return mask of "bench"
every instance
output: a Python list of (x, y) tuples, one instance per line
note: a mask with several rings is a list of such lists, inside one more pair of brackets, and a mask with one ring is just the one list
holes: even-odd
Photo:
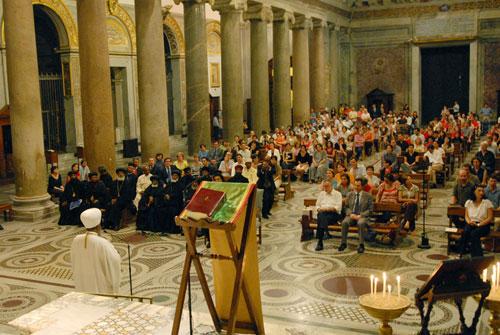
[(282, 182), (279, 189), (279, 193), (284, 195), (284, 201), (291, 199), (294, 195), (294, 192), (291, 187), (291, 170), (289, 169), (283, 169), (282, 172)]
[[(457, 246), (458, 240), (462, 237), (463, 233), (463, 229), (459, 229), (455, 227), (452, 221), (452, 216), (465, 217), (465, 208), (460, 206), (449, 206), (447, 210), (447, 214), (449, 218), (449, 224), (446, 230), (447, 236), (447, 252), (448, 256), (452, 251), (452, 248)], [(491, 241), (491, 249), (487, 251), (496, 252), (496, 242), (500, 237), (500, 228), (494, 221), (494, 227), (490, 231), (489, 235), (482, 238), (481, 237), (481, 241)], [(500, 218), (500, 209), (494, 209), (494, 218)]]
[(12, 204), (8, 203), (3, 203), (5, 204), (0, 204), (0, 212), (3, 212), (4, 220), (5, 221), (12, 221), (13, 219), (13, 217)]
[[(304, 201), (304, 208), (307, 213), (303, 214), (301, 219), (299, 220), (302, 226), (301, 242), (309, 240), (314, 237), (314, 232), (317, 228), (317, 220), (313, 216), (313, 211), (316, 205), (316, 199), (310, 199), (306, 198)], [(388, 223), (372, 222), (369, 226), (370, 230), (375, 232), (378, 234), (383, 234), (387, 235), (390, 234), (396, 236), (399, 229), (399, 223)], [(374, 203), (373, 213), (382, 212), (389, 212), (399, 218), (404, 212), (400, 204), (386, 203)], [(328, 231), (337, 232), (341, 232), (342, 228), (341, 223), (338, 222), (328, 225)], [(350, 226), (348, 231), (351, 233), (358, 233), (358, 228), (355, 226)], [(375, 218), (373, 214), (370, 219)], [(398, 218), (395, 222), (399, 222)]]

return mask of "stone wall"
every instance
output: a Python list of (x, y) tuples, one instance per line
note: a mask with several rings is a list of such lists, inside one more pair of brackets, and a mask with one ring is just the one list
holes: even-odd
[(393, 109), (400, 110), (407, 101), (408, 83), (407, 49), (406, 45), (397, 47), (379, 47), (357, 48), (356, 53), (357, 91), (357, 99), (358, 103), (366, 104), (366, 95), (373, 90), (377, 88), (389, 93), (394, 93), (394, 104)]
[(500, 90), (500, 42), (494, 42), (490, 43), (484, 43), (484, 81), (483, 86), (484, 98), (484, 102), (487, 102), (491, 108), (495, 111), (497, 110), (497, 90)]

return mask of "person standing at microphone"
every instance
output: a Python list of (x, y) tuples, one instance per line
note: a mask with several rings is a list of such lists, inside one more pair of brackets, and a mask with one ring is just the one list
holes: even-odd
[(89, 293), (108, 294), (118, 294), (120, 285), (120, 274), (121, 258), (114, 246), (106, 239), (101, 236), (101, 211), (96, 208), (91, 208), (86, 210), (81, 214), (80, 218), (87, 231), (84, 233), (76, 236), (72, 243), (71, 250), (71, 259), (73, 275), (76, 291)]

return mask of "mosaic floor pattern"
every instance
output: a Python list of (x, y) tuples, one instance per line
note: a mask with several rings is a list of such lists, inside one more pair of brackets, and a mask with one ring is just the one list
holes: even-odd
[[(300, 227), (298, 220), (302, 212), (303, 199), (319, 194), (319, 186), (294, 182), (295, 197), (285, 202), (281, 200), (273, 209), (272, 218), (263, 221), (263, 241), (259, 251), (259, 260), (263, 309), (266, 324), (273, 330), (270, 334), (377, 334), (377, 323), (360, 308), (357, 302), (358, 296), (370, 292), (369, 277), (371, 273), (380, 276), (382, 271), (387, 271), (390, 277), (401, 276), (402, 294), (412, 297), (438, 263), (447, 258), (444, 231), (447, 221), (445, 209), (449, 200), (452, 184), (448, 183), (445, 189), (431, 190), (432, 201), (427, 213), (427, 227), (432, 248), (428, 250), (417, 249), (422, 227), (420, 219), (416, 233), (406, 238), (398, 248), (368, 244), (364, 254), (356, 254), (357, 239), (350, 239), (348, 248), (340, 254), (337, 250), (340, 240), (336, 238), (326, 241), (324, 251), (314, 252), (316, 241), (300, 242)], [(32, 223), (11, 222), (3, 224), (5, 230), (0, 232), (0, 323), (5, 323), (58, 297), (73, 290), (70, 266), (70, 247), (73, 237), (82, 232), (82, 228), (58, 226), (55, 220)], [(132, 226), (113, 234), (104, 234), (114, 243), (122, 258), (122, 293), (128, 293), (127, 240), (131, 246), (133, 287), (135, 295), (153, 297), (155, 303), (175, 307), (186, 246), (181, 236), (138, 235)], [(440, 303), (434, 307), (431, 319), (431, 329), (434, 335), (458, 332), (458, 314), (452, 304)], [(419, 328), (420, 321), (417, 309), (413, 305), (393, 326), (396, 334), (416, 334)], [(194, 311), (202, 315), (207, 312), (199, 284), (193, 270), (192, 277)], [(483, 314), (478, 334), (486, 334), (487, 313)], [(466, 305), (467, 315), (477, 306), (471, 299)], [(204, 330), (210, 330), (209, 323), (198, 319)], [(205, 260), (204, 264), (211, 282), (209, 261)], [(4, 195), (11, 191), (5, 185), (0, 191)], [(198, 243), (201, 250), (203, 242), (200, 238)]]

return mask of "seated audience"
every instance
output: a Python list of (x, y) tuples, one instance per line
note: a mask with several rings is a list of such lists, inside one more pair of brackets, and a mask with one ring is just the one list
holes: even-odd
[(325, 180), (321, 183), (323, 189), (320, 193), (317, 199), (316, 205), (318, 213), (318, 218), (317, 220), (318, 224), (317, 235), (318, 241), (315, 250), (318, 251), (323, 250), (323, 239), (325, 234), (328, 230), (328, 225), (337, 223), (340, 219), (342, 207), (342, 195), (338, 191), (334, 190), (330, 182)]

